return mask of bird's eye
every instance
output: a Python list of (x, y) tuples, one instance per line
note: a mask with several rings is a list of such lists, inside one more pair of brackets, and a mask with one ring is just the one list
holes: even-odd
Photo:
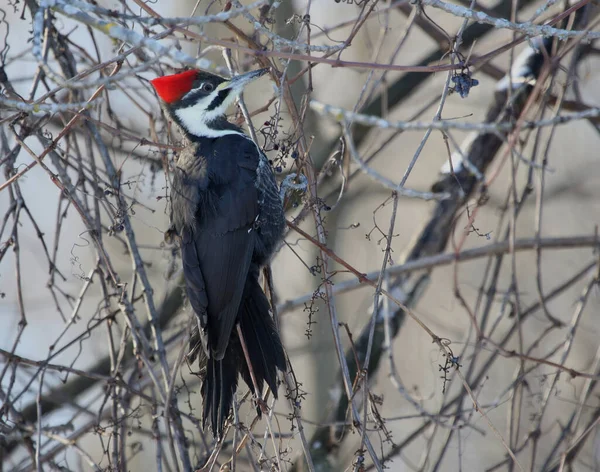
[(201, 90), (205, 92), (211, 92), (215, 89), (214, 88), (213, 84), (206, 82), (201, 85)]

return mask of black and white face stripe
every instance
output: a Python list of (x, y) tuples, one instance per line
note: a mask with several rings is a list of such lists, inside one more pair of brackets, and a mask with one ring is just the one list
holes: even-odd
[(230, 104), (234, 101), (239, 92), (234, 89), (225, 89), (223, 90), (216, 90), (207, 96), (193, 100), (191, 96), (182, 105), (190, 105), (174, 107), (173, 113), (177, 118), (180, 125), (190, 134), (197, 137), (205, 137), (214, 138), (224, 136), (230, 134), (239, 134), (238, 130), (222, 129), (210, 125), (217, 123), (224, 119), (225, 113)]
[(225, 101), (232, 90), (230, 89), (224, 89), (226, 90), (222, 90), (218, 91), (217, 95), (209, 105), (207, 109), (207, 111), (212, 111), (220, 107), (224, 102)]
[(192, 90), (182, 97), (176, 104), (172, 105), (174, 109), (186, 108), (195, 106), (199, 103), (209, 103), (206, 111), (212, 111), (221, 105), (231, 91), (231, 89), (220, 90), (215, 90), (212, 92), (208, 93), (200, 88), (192, 89)]
[(191, 136), (214, 138), (231, 134), (244, 134), (236, 127), (221, 126), (227, 109), (239, 95), (248, 83), (266, 73), (266, 68), (237, 76), (229, 80), (206, 73), (200, 73), (198, 77), (194, 82), (193, 87), (184, 97), (177, 102), (170, 105), (170, 112), (175, 117), (177, 122)]

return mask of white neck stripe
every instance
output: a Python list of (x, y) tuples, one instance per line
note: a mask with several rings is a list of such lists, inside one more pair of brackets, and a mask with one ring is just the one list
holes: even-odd
[(207, 124), (224, 115), (228, 107), (235, 99), (239, 92), (238, 90), (232, 90), (220, 106), (212, 110), (206, 111), (210, 105), (218, 96), (219, 90), (217, 89), (211, 94), (200, 99), (190, 107), (175, 109), (174, 113), (182, 127), (190, 134), (199, 137), (215, 138), (232, 134), (236, 134), (247, 137), (245, 134), (235, 130), (228, 129), (218, 130), (210, 129)]

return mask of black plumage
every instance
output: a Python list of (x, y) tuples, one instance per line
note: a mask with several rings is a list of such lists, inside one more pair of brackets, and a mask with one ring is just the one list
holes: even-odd
[[(202, 388), (204, 422), (209, 419), (214, 435), (222, 436), (224, 423), (229, 414), (239, 372), (254, 393), (254, 388), (235, 327), (239, 323), (245, 340), (258, 388), (262, 390), (265, 381), (277, 395), (277, 369), (285, 370), (285, 356), (269, 310), (269, 303), (258, 282), (259, 268), (267, 262), (282, 235), (285, 221), (277, 186), (269, 163), (253, 142), (242, 134), (234, 125), (224, 122), (219, 127), (236, 133), (214, 138), (194, 137), (177, 159), (171, 192), (171, 220), (173, 228), (179, 236), (187, 295), (198, 320), (198, 337), (191, 340), (193, 345), (203, 338), (201, 362), (206, 362), (206, 372)], [(192, 350), (198, 352), (197, 345)]]
[[(266, 68), (237, 76), (229, 80), (205, 72), (192, 70), (152, 80), (152, 84), (164, 103), (165, 111), (181, 130), (188, 142), (176, 160), (171, 192), (171, 226), (167, 234), (177, 234), (180, 245), (187, 296), (198, 321), (190, 339), (189, 361), (199, 358), (202, 379), (203, 425), (210, 423), (214, 436), (222, 438), (225, 421), (229, 415), (240, 374), (253, 393), (260, 397), (265, 382), (277, 398), (277, 369), (284, 370), (286, 362), (283, 348), (271, 315), (268, 301), (259, 284), (259, 268), (267, 263), (283, 234), (285, 219), (279, 192), (270, 164), (264, 155), (239, 127), (226, 121), (225, 110), (248, 83), (266, 73)], [(238, 333), (237, 325), (241, 331), (258, 391), (254, 385)]]

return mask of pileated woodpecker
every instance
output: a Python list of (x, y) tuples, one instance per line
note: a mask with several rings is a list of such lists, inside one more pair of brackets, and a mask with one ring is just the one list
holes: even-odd
[[(254, 394), (260, 397), (265, 381), (277, 398), (277, 369), (285, 370), (284, 351), (270, 312), (270, 305), (258, 281), (260, 267), (267, 263), (283, 233), (285, 221), (282, 203), (270, 163), (252, 140), (237, 126), (227, 121), (225, 111), (248, 83), (266, 73), (267, 68), (237, 76), (229, 80), (202, 71), (192, 70), (151, 80), (167, 114), (178, 126), (188, 142), (176, 161), (171, 192), (171, 225), (169, 231), (177, 236), (181, 250), (187, 295), (197, 318), (197, 328), (192, 335), (190, 357), (192, 361), (200, 354), (201, 371), (205, 369), (201, 392), (203, 399), (203, 426), (209, 420), (215, 438), (222, 437), (237, 386), (239, 373)], [(239, 325), (243, 340), (238, 336)]]

